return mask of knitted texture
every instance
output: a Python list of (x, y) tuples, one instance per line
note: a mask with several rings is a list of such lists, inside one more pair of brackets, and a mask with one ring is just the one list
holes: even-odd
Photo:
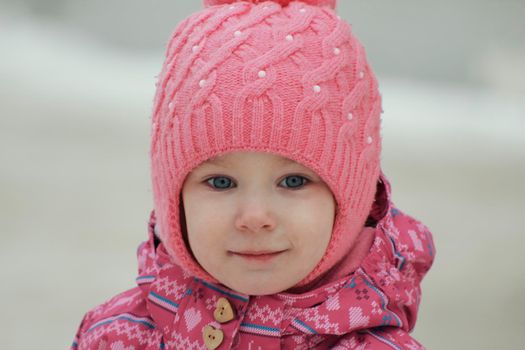
[[(206, 4), (211, 5), (185, 19), (176, 29), (167, 46), (165, 62), (159, 75), (153, 109), (150, 154), (154, 208), (158, 218), (160, 237), (172, 259), (190, 274), (217, 283), (193, 258), (185, 242), (181, 228), (180, 192), (185, 178), (192, 169), (211, 157), (234, 151), (254, 151), (269, 152), (289, 158), (314, 170), (330, 188), (337, 203), (336, 215), (331, 239), (325, 254), (314, 270), (297, 285), (304, 285), (313, 281), (336, 264), (351, 248), (363, 226), (371, 208), (380, 171), (381, 140), (380, 135), (381, 98), (376, 79), (367, 61), (364, 48), (352, 33), (350, 25), (335, 15), (333, 1), (287, 2), (240, 2), (207, 0)], [(313, 6), (308, 3), (329, 5), (323, 7)]]

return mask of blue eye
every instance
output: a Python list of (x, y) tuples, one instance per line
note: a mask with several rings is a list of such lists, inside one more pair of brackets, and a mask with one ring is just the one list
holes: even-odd
[(297, 175), (293, 175), (285, 178), (283, 181), (286, 185), (285, 187), (291, 188), (294, 189), (298, 188), (304, 185), (308, 180), (302, 176)]
[(230, 179), (229, 179), (225, 177), (220, 176), (216, 177), (213, 177), (205, 181), (213, 187), (219, 189), (227, 189), (232, 182)]
[[(281, 181), (282, 186), (286, 188), (294, 189), (298, 189), (306, 184), (309, 180), (302, 176), (298, 175), (292, 175), (288, 176)], [(213, 188), (221, 190), (224, 190), (235, 186), (232, 180), (226, 177), (220, 176), (215, 177), (209, 178), (206, 182)]]

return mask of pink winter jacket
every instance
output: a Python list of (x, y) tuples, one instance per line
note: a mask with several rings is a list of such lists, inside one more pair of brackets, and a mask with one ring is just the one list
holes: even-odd
[[(376, 223), (374, 243), (356, 271), (302, 294), (281, 293), (267, 296), (251, 296), (238, 293), (222, 285), (212, 284), (188, 275), (178, 266), (171, 262), (163, 245), (154, 235), (155, 213), (151, 212), (149, 223), (149, 239), (138, 247), (139, 274), (136, 280), (137, 286), (122, 293), (87, 312), (82, 321), (72, 345), (71, 350), (113, 350), (206, 349), (203, 334), (206, 329), (221, 329), (224, 338), (217, 349), (241, 349), (256, 350), (279, 349), (425, 349), (408, 334), (414, 327), (421, 298), (420, 282), (432, 264), (435, 254), (431, 233), (425, 225), (395, 208), (391, 200), (390, 185), (386, 180), (383, 199), (386, 209)], [(234, 311), (234, 318), (226, 323), (218, 323), (214, 315), (219, 299), (225, 298)]]

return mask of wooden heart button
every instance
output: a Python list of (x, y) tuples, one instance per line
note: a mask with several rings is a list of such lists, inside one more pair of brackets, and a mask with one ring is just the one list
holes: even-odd
[(227, 299), (223, 297), (222, 297), (218, 299), (215, 311), (214, 312), (214, 317), (217, 322), (221, 323), (225, 323), (234, 319), (235, 317), (234, 311), (231, 305)]
[(206, 325), (203, 329), (203, 337), (205, 345), (208, 350), (214, 350), (218, 348), (222, 342), (224, 338), (224, 335), (222, 331), (213, 327), (209, 325)]

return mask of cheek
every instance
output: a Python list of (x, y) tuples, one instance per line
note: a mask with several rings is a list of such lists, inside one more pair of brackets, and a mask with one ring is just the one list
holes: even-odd
[(337, 208), (337, 204), (331, 192), (326, 194), (322, 205), (320, 209), (321, 214), (323, 218), (321, 221), (325, 231), (328, 230), (331, 234), (335, 220), (336, 212)]
[(225, 230), (226, 221), (227, 216), (223, 213), (217, 211), (217, 205), (211, 205), (210, 201), (200, 201), (198, 205), (191, 205), (197, 201), (187, 200), (186, 205), (185, 212), (188, 242), (190, 248), (194, 253), (199, 252), (202, 254), (214, 251), (224, 241), (222, 234)]
[(334, 221), (335, 217), (335, 209), (336, 205), (334, 200), (332, 196), (324, 192), (323, 195), (318, 196), (317, 200), (310, 202), (302, 211), (307, 214), (304, 216), (304, 220), (314, 227), (320, 232), (330, 231), (333, 226)]
[(194, 193), (196, 191), (187, 191), (189, 192), (183, 193), (183, 197), (185, 213), (185, 217), (189, 236), (200, 235), (203, 230), (203, 228), (207, 226), (210, 219), (209, 213), (214, 213), (211, 207), (209, 201), (202, 200), (199, 195)]
[(187, 235), (188, 237), (187, 248), (193, 255), (197, 262), (207, 270), (210, 264), (212, 264), (216, 255), (217, 249), (220, 245), (218, 240), (215, 234), (216, 230), (210, 230), (210, 227), (215, 227), (209, 224), (204, 220), (199, 220), (202, 218), (194, 215), (190, 220)]
[(293, 220), (294, 224), (293, 230), (288, 231), (294, 233), (292, 239), (296, 247), (300, 247), (304, 250), (312, 251), (316, 251), (327, 246), (332, 234), (334, 219), (334, 208), (329, 203), (325, 203), (322, 205), (316, 205), (297, 207), (295, 213), (296, 220)]
[[(196, 205), (196, 200), (190, 195), (186, 194), (182, 199), (182, 207), (184, 219), (185, 232), (184, 232), (187, 248), (194, 254), (202, 250), (202, 243), (207, 242), (207, 240), (202, 237), (205, 233), (203, 222), (206, 218), (202, 216), (206, 209), (202, 207), (200, 211)], [(181, 217), (181, 224), (183, 222)]]
[(306, 243), (311, 251), (316, 251), (322, 256), (328, 245), (332, 235), (335, 216), (335, 202), (330, 198), (325, 198), (326, 200), (318, 202), (312, 209), (312, 210), (309, 222), (311, 229), (311, 239), (306, 240)]

